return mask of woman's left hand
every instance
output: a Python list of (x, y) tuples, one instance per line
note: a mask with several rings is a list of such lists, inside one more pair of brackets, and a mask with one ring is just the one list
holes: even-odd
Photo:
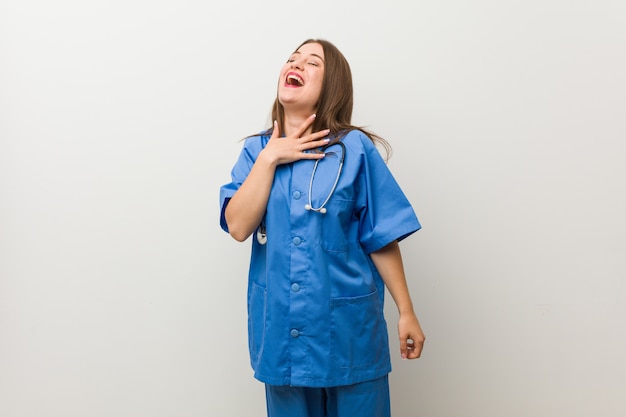
[(398, 323), (398, 330), (400, 345), (400, 350), (402, 359), (415, 359), (420, 357), (422, 352), (425, 340), (425, 336), (418, 321), (417, 317), (414, 312), (401, 314)]

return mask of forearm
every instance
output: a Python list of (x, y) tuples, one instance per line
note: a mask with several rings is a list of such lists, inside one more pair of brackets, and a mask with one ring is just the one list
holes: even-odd
[(415, 359), (420, 357), (424, 345), (425, 337), (414, 310), (404, 272), (401, 254), (398, 243), (394, 241), (380, 250), (371, 254), (372, 259), (383, 280), (394, 300), (399, 311), (398, 330), (401, 357), (404, 359)]
[(233, 238), (239, 241), (244, 241), (250, 236), (259, 225), (265, 212), (274, 177), (276, 165), (268, 158), (263, 157), (262, 152), (252, 168), (248, 176), (241, 186), (229, 201), (225, 211), (225, 216), (228, 226), (229, 232)]
[(395, 241), (370, 255), (386, 286), (395, 302), (400, 314), (407, 313), (413, 313), (413, 306), (405, 276), (403, 264), (399, 244)]

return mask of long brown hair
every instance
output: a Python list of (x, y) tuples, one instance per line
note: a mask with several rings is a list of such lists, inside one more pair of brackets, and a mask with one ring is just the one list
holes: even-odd
[[(304, 45), (310, 43), (317, 43), (322, 46), (324, 53), (324, 72), (320, 97), (317, 104), (316, 117), (312, 126), (313, 133), (324, 129), (330, 129), (332, 135), (338, 140), (351, 130), (360, 130), (370, 138), (374, 144), (379, 145), (385, 150), (385, 160), (391, 156), (391, 146), (385, 139), (363, 128), (352, 125), (351, 120), (353, 108), (353, 89), (351, 72), (349, 64), (343, 54), (331, 42), (321, 39), (308, 39), (298, 46), (294, 52)], [(277, 121), (281, 132), (284, 132), (284, 108), (277, 97), (274, 102), (272, 110), (272, 119)], [(271, 133), (272, 127), (267, 132)]]

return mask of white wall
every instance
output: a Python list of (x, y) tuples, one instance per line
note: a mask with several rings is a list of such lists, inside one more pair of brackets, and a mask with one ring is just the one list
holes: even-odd
[[(266, 126), (280, 64), (298, 43), (308, 37), (328, 38), (344, 52), (353, 66), (356, 94), (355, 121), (389, 138), (396, 151), (389, 164), (417, 210), (425, 228), (402, 245), (414, 300), (428, 338), (423, 358), (416, 362), (393, 361), (392, 386), (396, 417), (626, 416), (626, 331), (626, 218), (626, 3), (620, 0), (465, 1), (411, 2), (407, 1), (229, 2), (115, 0), (109, 2), (5, 0), (0, 4), (0, 416), (131, 417), (187, 416), (254, 417), (264, 415), (263, 386), (252, 378), (247, 356), (245, 294), (249, 245), (234, 242), (218, 228), (218, 187), (225, 182), (242, 144), (237, 140)], [(394, 307), (388, 304), (388, 317), (393, 331)]]

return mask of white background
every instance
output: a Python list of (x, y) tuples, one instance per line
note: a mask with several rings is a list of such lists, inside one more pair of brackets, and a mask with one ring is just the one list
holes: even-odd
[[(395, 152), (389, 164), (418, 213), (425, 228), (401, 244), (414, 301), (428, 340), (421, 360), (403, 363), (395, 354), (391, 384), (395, 417), (626, 416), (626, 285), (626, 2), (619, 0), (504, 0), (259, 2), (156, 1), (4, 0), (0, 5), (0, 415), (4, 417), (136, 417), (185, 416), (253, 417), (265, 415), (263, 385), (254, 380), (248, 365), (245, 296), (249, 243), (238, 244), (219, 229), (218, 188), (226, 183), (245, 136), (266, 128), (280, 65), (301, 41), (314, 36), (335, 42), (351, 63), (355, 87), (355, 124), (366, 126), (390, 140)], [(394, 353), (397, 349), (394, 303), (387, 304)]]

